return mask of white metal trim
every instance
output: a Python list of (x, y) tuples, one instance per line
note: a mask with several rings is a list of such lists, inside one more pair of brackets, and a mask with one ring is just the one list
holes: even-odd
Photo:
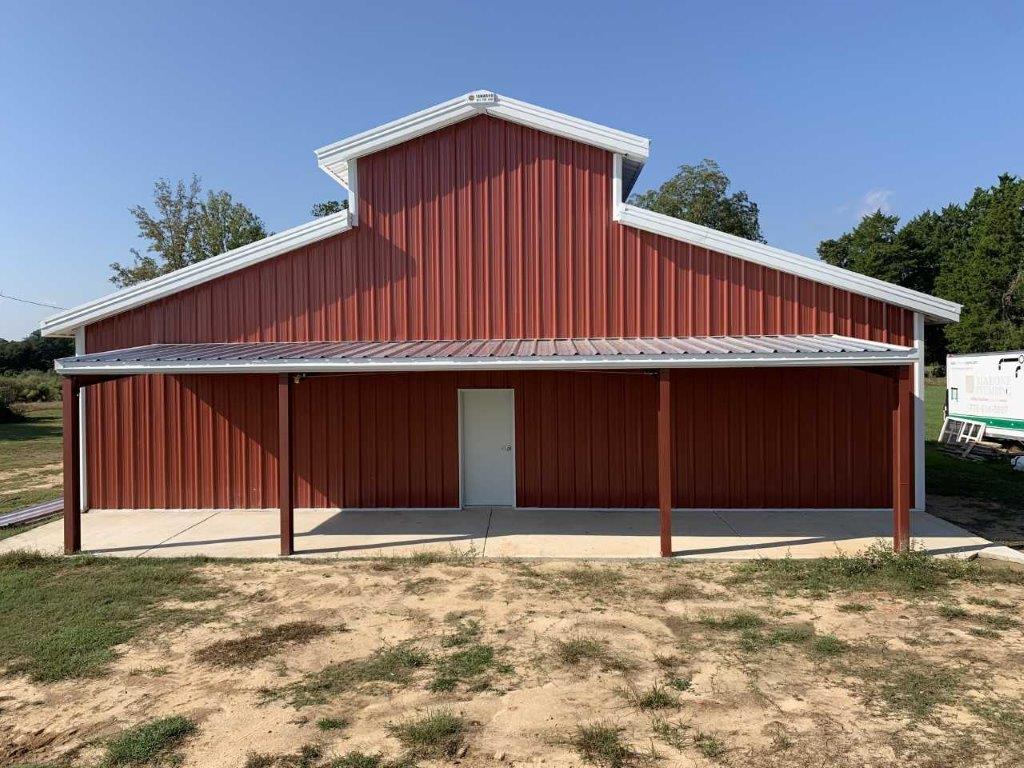
[(804, 256), (648, 210), (626, 203), (620, 203), (616, 219), (624, 225), (692, 244), (858, 294), (917, 311), (936, 322), (959, 321), (962, 305), (844, 269)]
[(746, 354), (740, 353), (644, 356), (640, 355), (551, 357), (535, 358), (486, 358), (356, 359), (273, 361), (219, 361), (151, 363), (92, 362), (56, 361), (55, 370), (65, 375), (162, 373), (166, 374), (255, 372), (259, 373), (380, 372), (476, 370), (597, 370), (666, 368), (719, 368), (884, 365), (912, 365), (917, 355), (916, 349), (900, 347), (891, 351), (876, 351), (865, 353), (785, 353)]
[(237, 271), (348, 230), (352, 227), (349, 211), (345, 210), (292, 228), (217, 256), (113, 293), (48, 317), (40, 323), (41, 332), (47, 336), (72, 335), (77, 328)]
[(914, 378), (914, 437), (915, 496), (913, 511), (924, 511), (926, 507), (925, 439), (925, 331), (924, 316), (917, 311), (914, 315), (914, 346), (916, 353), (913, 372)]
[(616, 152), (613, 156), (612, 186), (611, 190), (612, 198), (611, 203), (612, 217), (613, 221), (619, 221), (621, 205), (623, 201), (623, 156)]
[(358, 194), (358, 167), (357, 160), (353, 159), (349, 164), (348, 183), (348, 207), (351, 226), (358, 226), (359, 221), (358, 212), (359, 201)]
[[(87, 456), (87, 388), (81, 388), (79, 392), (79, 462), (80, 484), (80, 508), (84, 511), (89, 509), (88, 495)], [(75, 329), (75, 355), (86, 355), (86, 348), (85, 327)]]
[(642, 137), (487, 91), (474, 91), (314, 150), (319, 167), (344, 185), (348, 186), (348, 163), (353, 159), (374, 153), (481, 114), (487, 114), (548, 133), (567, 138), (643, 161), (648, 158), (650, 141)]

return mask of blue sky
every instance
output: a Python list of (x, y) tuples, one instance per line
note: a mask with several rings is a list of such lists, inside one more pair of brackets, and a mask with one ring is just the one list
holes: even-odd
[[(108, 264), (139, 244), (128, 206), (150, 200), (154, 179), (201, 175), (207, 187), (228, 189), (277, 231), (307, 221), (311, 204), (342, 193), (315, 165), (313, 148), (472, 89), (490, 89), (652, 138), (652, 155), (636, 189), (658, 185), (680, 164), (713, 157), (761, 207), (762, 227), (769, 243), (813, 256), (818, 240), (843, 233), (868, 209), (879, 206), (905, 216), (969, 196), (975, 186), (992, 184), (999, 172), (1024, 173), (1024, 93), (1019, 75), (1024, 16), (1019, 3), (875, 2), (742, 3), (445, 3), (57, 3), (0, 1), (0, 292), (69, 307), (110, 291)], [(20, 338), (52, 311), (0, 298), (0, 337)]]

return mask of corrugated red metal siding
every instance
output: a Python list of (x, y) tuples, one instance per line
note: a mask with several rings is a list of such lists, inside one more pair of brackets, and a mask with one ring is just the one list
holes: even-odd
[[(912, 313), (694, 246), (616, 225), (610, 211), (611, 156), (606, 152), (488, 117), (480, 117), (359, 160), (360, 225), (352, 231), (87, 327), (88, 352), (159, 342), (626, 336), (786, 333), (832, 333), (909, 344), (912, 337)], [(263, 382), (216, 383), (200, 377), (139, 378), (106, 386), (88, 397), (90, 502), (93, 506), (248, 506), (273, 504), (267, 452), (254, 449), (272, 427), (276, 407)], [(594, 505), (632, 506), (653, 480), (627, 473), (644, 472), (638, 443), (606, 458), (624, 473), (625, 486), (590, 492)], [(575, 499), (559, 476), (524, 486), (527, 499)], [(392, 448), (376, 425), (360, 422), (360, 434), (378, 445), (381, 461)], [(552, 447), (543, 441), (519, 457), (522, 463), (553, 460)], [(330, 476), (327, 455), (311, 450), (313, 477)], [(559, 408), (540, 420), (558, 425), (570, 416)], [(551, 404), (561, 383), (550, 383), (538, 402)], [(375, 476), (359, 475), (376, 490)], [(874, 457), (857, 455), (859, 465)]]
[[(516, 397), (517, 504), (525, 507), (650, 507), (656, 505), (655, 378), (641, 373), (537, 372), (484, 372), (348, 376), (306, 379), (295, 388), (293, 457), (298, 507), (451, 507), (459, 505), (457, 389), (489, 386), (515, 389)], [(889, 505), (889, 379), (859, 369), (816, 369), (674, 371), (673, 376), (676, 466), (674, 504), (684, 507), (877, 507)], [(89, 423), (90, 454), (102, 460), (88, 463), (93, 507), (153, 508), (265, 507), (277, 504), (275, 376), (180, 376), (149, 379), (147, 397), (160, 405), (143, 418), (127, 381), (102, 385), (108, 392), (116, 388), (123, 407), (107, 412), (113, 397), (100, 398)]]
[(891, 495), (890, 401), (893, 383), (880, 369), (877, 373), (855, 368), (800, 368), (796, 369), (720, 369), (677, 371), (672, 373), (675, 470), (673, 479), (674, 505), (684, 507), (777, 508), (853, 508), (889, 506)]

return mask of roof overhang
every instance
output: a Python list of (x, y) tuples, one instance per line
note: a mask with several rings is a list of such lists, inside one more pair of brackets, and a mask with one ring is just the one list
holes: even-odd
[(123, 289), (65, 311), (49, 316), (39, 324), (43, 336), (72, 336), (77, 328), (242, 269), (343, 232), (351, 228), (351, 219), (348, 211), (341, 211), (267, 237), (263, 239), (158, 277)]
[(611, 370), (683, 368), (905, 365), (916, 361), (919, 353), (914, 348), (831, 335), (779, 336), (467, 340), (371, 342), (283, 342), (196, 344), (158, 344), (58, 359), (54, 366), (61, 375), (90, 376), (153, 374), (340, 373), (484, 370)]
[(482, 114), (486, 114), (545, 132), (604, 149), (624, 157), (624, 179), (632, 184), (649, 155), (650, 143), (649, 139), (534, 105), (488, 91), (473, 91), (315, 150), (318, 164), (325, 172), (345, 187), (350, 189), (349, 162)]

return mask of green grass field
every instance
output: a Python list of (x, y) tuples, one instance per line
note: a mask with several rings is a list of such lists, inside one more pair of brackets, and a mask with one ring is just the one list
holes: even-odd
[(1020, 511), (1024, 505), (1024, 473), (1011, 471), (1006, 462), (968, 462), (947, 455), (938, 450), (936, 442), (942, 424), (945, 393), (945, 379), (927, 379), (925, 393), (926, 415), (926, 481), (929, 494), (975, 499), (997, 504), (1009, 511)]
[(61, 468), (62, 431), (60, 403), (32, 404), (26, 412), (26, 421), (0, 425), (0, 514), (61, 496), (62, 483)]

